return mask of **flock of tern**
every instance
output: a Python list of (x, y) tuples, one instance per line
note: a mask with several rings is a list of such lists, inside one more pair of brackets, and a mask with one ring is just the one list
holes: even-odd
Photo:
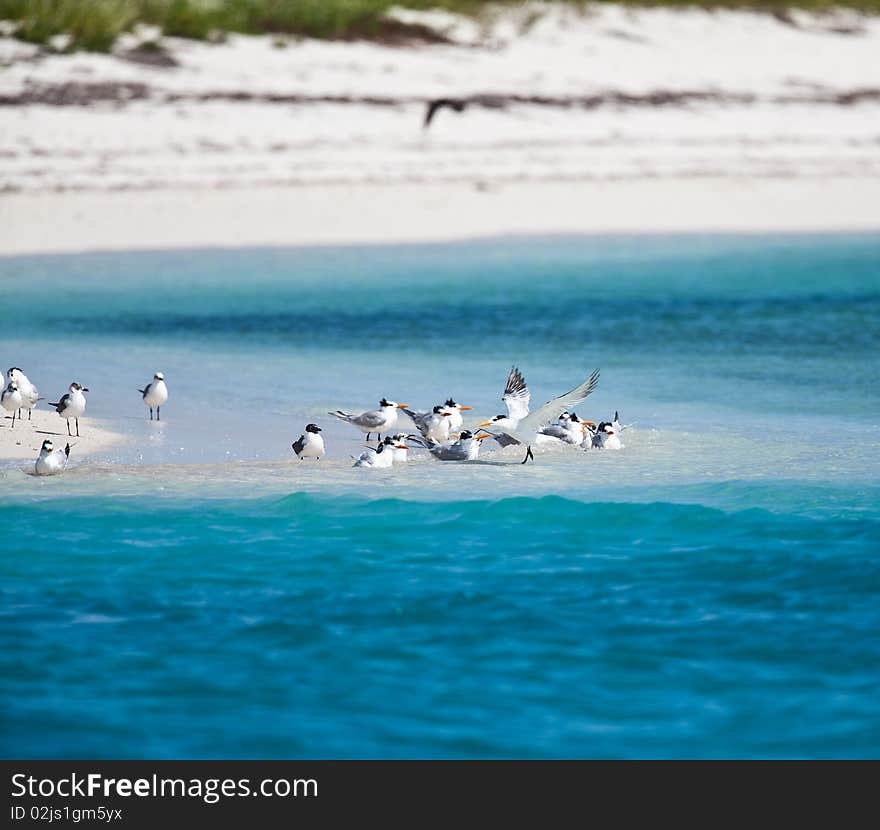
[[(42, 398), (37, 388), (19, 367), (10, 367), (6, 375), (7, 382), (0, 396), (0, 404), (5, 411), (11, 413), (11, 428), (15, 428), (16, 419), (23, 420), (22, 412), (27, 410), (28, 420), (32, 420), (32, 411)], [(70, 422), (74, 421), (76, 437), (80, 437), (79, 420), (86, 410), (86, 393), (90, 390), (77, 382), (71, 382), (67, 392), (56, 401), (49, 404), (67, 423), (68, 436), (74, 437)], [(42, 444), (39, 455), (35, 463), (35, 474), (40, 475), (54, 475), (64, 470), (70, 455), (71, 447), (69, 442), (62, 448), (56, 448), (52, 439), (45, 439)], [(144, 389), (139, 389), (144, 404), (150, 408), (150, 418), (152, 421), (154, 408), (158, 420), (161, 406), (168, 400), (168, 390), (162, 373), (158, 371)]]
[[(382, 397), (377, 409), (351, 414), (338, 410), (327, 413), (361, 431), (368, 442), (374, 434), (378, 444), (374, 447), (368, 446), (355, 460), (355, 467), (387, 468), (398, 462), (407, 461), (408, 451), (415, 446), (426, 450), (438, 461), (473, 461), (478, 459), (483, 442), (491, 438), (501, 446), (520, 445), (527, 449), (522, 464), (534, 459), (532, 445), (570, 445), (586, 449), (622, 449), (619, 434), (623, 430), (616, 411), (612, 421), (596, 423), (579, 418), (572, 408), (586, 399), (598, 385), (599, 369), (595, 370), (581, 383), (535, 410), (530, 410), (531, 394), (521, 372), (514, 366), (509, 373), (502, 398), (508, 412), (464, 428), (463, 412), (471, 410), (451, 398), (427, 411), (417, 410)], [(319, 459), (326, 453), (321, 427), (311, 423), (291, 447), (298, 457)], [(418, 430), (417, 434), (395, 431), (401, 410)]]
[[(407, 460), (410, 449), (417, 447), (425, 450), (437, 461), (465, 462), (477, 460), (484, 441), (492, 440), (502, 447), (517, 445), (526, 447), (522, 464), (534, 459), (532, 445), (568, 445), (584, 449), (621, 449), (620, 433), (623, 429), (616, 411), (613, 420), (598, 423), (579, 418), (572, 408), (585, 400), (596, 388), (599, 377), (598, 369), (569, 391), (552, 399), (534, 411), (530, 410), (531, 394), (521, 372), (514, 366), (509, 372), (502, 399), (508, 412), (466, 426), (463, 413), (472, 409), (450, 398), (425, 412), (382, 398), (377, 409), (351, 415), (339, 409), (329, 414), (359, 430), (368, 442), (375, 434), (377, 446), (369, 446), (355, 458), (355, 467), (386, 468)], [(20, 368), (12, 367), (7, 371), (7, 383), (0, 397), (1, 406), (12, 415), (12, 429), (26, 410), (30, 421), (33, 409), (41, 398), (37, 389)], [(67, 423), (68, 435), (72, 437), (71, 420), (79, 437), (79, 417), (85, 413), (88, 388), (75, 381), (58, 401), (50, 404)], [(36, 475), (54, 475), (64, 470), (70, 455), (70, 443), (56, 449), (51, 439), (45, 439), (35, 464)], [(319, 460), (326, 452), (321, 426), (311, 423), (291, 446), (298, 458)], [(150, 420), (160, 420), (161, 407), (168, 401), (168, 390), (163, 373), (157, 371), (149, 384), (138, 390), (150, 412)], [(400, 411), (413, 423), (417, 433), (396, 430)]]

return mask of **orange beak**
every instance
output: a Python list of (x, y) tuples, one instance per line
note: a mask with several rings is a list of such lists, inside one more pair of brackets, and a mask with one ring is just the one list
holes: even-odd
[(493, 436), (487, 433), (477, 436), (475, 440), (480, 441)]
[(411, 449), (406, 445), (401, 445), (396, 445), (396, 448), (399, 449), (407, 450)]
[(460, 406), (459, 409), (463, 411), (467, 411), (472, 410), (472, 407), (468, 406)]
[(396, 408), (401, 409), (408, 408), (409, 406), (409, 404), (408, 404), (402, 403), (404, 404), (398, 404)]
[(584, 421), (581, 423), (583, 423), (590, 426), (594, 426), (596, 425), (595, 422), (589, 421)]
[(480, 427), (485, 427), (490, 426), (494, 423), (491, 421), (485, 421), (487, 422), (483, 422), (478, 425)]

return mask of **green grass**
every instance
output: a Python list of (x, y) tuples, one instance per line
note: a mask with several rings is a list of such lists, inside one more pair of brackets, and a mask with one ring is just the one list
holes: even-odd
[[(383, 14), (394, 5), (417, 9), (442, 8), (477, 17), (491, 6), (519, 5), (519, 0), (356, 0), (0, 0), (0, 20), (11, 20), (17, 23), (16, 38), (44, 45), (55, 35), (66, 34), (70, 37), (69, 50), (109, 51), (119, 35), (139, 23), (155, 24), (166, 35), (208, 40), (225, 32), (288, 34), (324, 38), (388, 38), (391, 32)], [(630, 5), (719, 8), (742, 8), (763, 11), (779, 11), (791, 8), (800, 8), (820, 11), (839, 6), (880, 13), (880, 0), (672, 0), (623, 0)], [(587, 0), (562, 0), (570, 5), (588, 6)], [(396, 35), (407, 33), (396, 27)]]

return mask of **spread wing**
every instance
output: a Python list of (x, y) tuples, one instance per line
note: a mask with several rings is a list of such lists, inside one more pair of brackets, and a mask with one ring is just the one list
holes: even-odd
[(516, 367), (512, 367), (509, 373), (502, 400), (506, 405), (509, 417), (518, 421), (523, 420), (529, 413), (530, 393), (522, 375)]
[(537, 431), (548, 424), (565, 410), (571, 409), (582, 401), (592, 393), (597, 385), (599, 377), (599, 369), (596, 369), (585, 381), (562, 395), (548, 402), (526, 417), (517, 427), (517, 431), (526, 434), (531, 431)]

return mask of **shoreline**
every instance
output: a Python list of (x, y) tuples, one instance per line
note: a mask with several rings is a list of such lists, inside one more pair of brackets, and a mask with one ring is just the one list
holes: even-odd
[(880, 232), (880, 179), (750, 179), (711, 177), (701, 178), (573, 182), (537, 181), (483, 184), (465, 183), (360, 184), (337, 185), (47, 193), (15, 193), (0, 195), (0, 256), (96, 251), (443, 242), (511, 235), (594, 235), (628, 233)]
[(84, 457), (98, 453), (121, 442), (125, 436), (112, 431), (90, 417), (83, 417), (80, 424), (81, 436), (68, 436), (64, 420), (52, 411), (34, 409), (33, 419), (29, 421), (26, 415), (24, 421), (11, 428), (11, 419), (4, 412), (0, 422), (0, 462), (25, 461), (35, 462), (44, 439), (51, 438), (60, 447), (69, 442), (71, 446), (71, 458)]

